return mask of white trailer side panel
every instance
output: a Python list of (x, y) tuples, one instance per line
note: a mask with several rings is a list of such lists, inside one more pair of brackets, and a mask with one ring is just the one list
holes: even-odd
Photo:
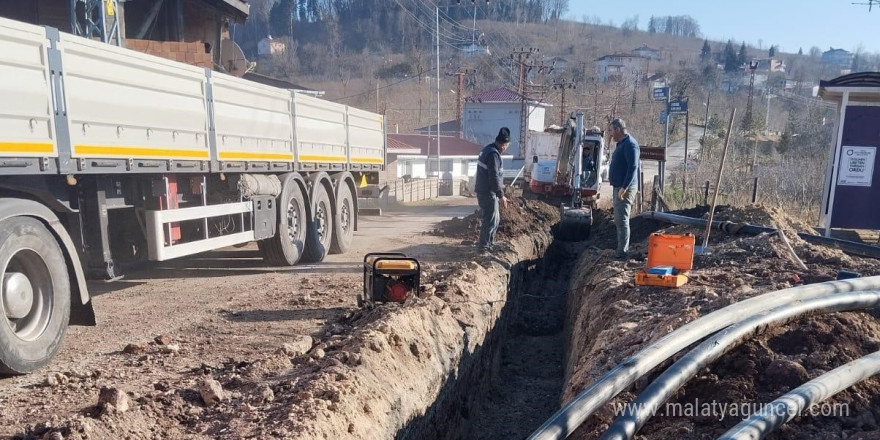
[(0, 97), (0, 157), (58, 157), (52, 108), (47, 52), (49, 45), (45, 28), (0, 18)]
[(362, 164), (379, 165), (384, 164), (385, 148), (384, 120), (381, 115), (357, 109), (352, 107), (348, 107), (348, 112), (350, 160), (354, 164)]
[(213, 92), (215, 127), (217, 138), (218, 159), (222, 161), (231, 160), (274, 161), (293, 162), (293, 132), (291, 124), (291, 93), (285, 90), (274, 88), (224, 74), (212, 73), (211, 83)]
[(299, 94), (294, 92), (294, 119), (296, 152), (298, 163), (348, 163), (347, 147), (348, 141), (346, 122), (347, 106)]
[(140, 158), (191, 160), (209, 160), (207, 103), (205, 95), (207, 78), (204, 69), (62, 33), (59, 45), (64, 65), (65, 85), (73, 157)]

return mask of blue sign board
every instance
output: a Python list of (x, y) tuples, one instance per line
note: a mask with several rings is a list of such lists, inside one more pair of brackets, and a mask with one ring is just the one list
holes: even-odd
[(669, 87), (659, 87), (653, 89), (653, 99), (657, 101), (664, 100), (668, 99), (669, 95)]
[(671, 114), (679, 114), (687, 113), (688, 109), (688, 102), (685, 100), (678, 100), (669, 102), (668, 111)]

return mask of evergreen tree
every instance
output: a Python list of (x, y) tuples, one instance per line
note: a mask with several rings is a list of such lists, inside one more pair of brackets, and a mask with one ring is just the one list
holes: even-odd
[(269, 21), (271, 34), (276, 37), (291, 36), (291, 31), (293, 27), (294, 14), (295, 10), (294, 0), (281, 0), (271, 8), (269, 15)]
[(738, 54), (736, 60), (738, 66), (741, 66), (747, 63), (748, 61), (747, 46), (746, 48), (745, 42), (743, 42), (740, 49)]
[(657, 27), (656, 18), (653, 16), (651, 16), (648, 25), (648, 32), (651, 33), (656, 33), (657, 31)]
[(704, 40), (704, 42), (703, 46), (701, 50), (700, 58), (701, 62), (706, 63), (711, 59), (711, 48), (708, 42), (708, 40)]
[(776, 46), (773, 46), (771, 45), (768, 52), (768, 56), (771, 58), (775, 57), (776, 55), (776, 50), (777, 52)]
[(802, 48), (799, 48), (798, 54), (799, 56), (803, 56), (803, 52)]
[(739, 66), (737, 63), (737, 55), (731, 40), (729, 40), (726, 45), (723, 53), (724, 57), (724, 70), (727, 72), (733, 72), (737, 70)]

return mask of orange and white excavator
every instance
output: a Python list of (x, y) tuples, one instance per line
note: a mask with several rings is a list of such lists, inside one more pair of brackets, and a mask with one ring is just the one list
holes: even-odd
[(525, 177), (528, 182), (528, 192), (541, 198), (559, 203), (562, 214), (562, 221), (554, 229), (554, 237), (566, 241), (581, 241), (588, 238), (592, 219), (592, 210), (596, 208), (600, 186), (607, 177), (607, 159), (603, 132), (597, 127), (586, 129), (583, 125), (583, 114), (573, 114), (559, 133), (558, 149), (553, 151), (536, 143), (531, 144), (527, 157), (532, 158)]

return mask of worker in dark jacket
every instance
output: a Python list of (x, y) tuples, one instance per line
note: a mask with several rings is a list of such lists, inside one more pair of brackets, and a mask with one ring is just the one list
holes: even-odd
[(478, 245), (479, 251), (492, 251), (494, 239), (500, 222), (499, 207), (506, 208), (507, 201), (504, 192), (501, 154), (505, 152), (510, 142), (510, 130), (506, 127), (502, 127), (499, 132), (494, 142), (488, 145), (481, 151), (477, 165), (475, 188), (479, 206), (482, 211), (482, 225)]
[(623, 120), (618, 118), (611, 121), (608, 128), (612, 139), (616, 142), (616, 148), (612, 157), (609, 173), (609, 182), (613, 188), (612, 198), (613, 202), (614, 220), (617, 231), (617, 257), (624, 260), (628, 255), (630, 235), (629, 220), (632, 206), (636, 197), (637, 189), (637, 178), (640, 155), (640, 148), (638, 142), (632, 136), (628, 134), (626, 124)]

